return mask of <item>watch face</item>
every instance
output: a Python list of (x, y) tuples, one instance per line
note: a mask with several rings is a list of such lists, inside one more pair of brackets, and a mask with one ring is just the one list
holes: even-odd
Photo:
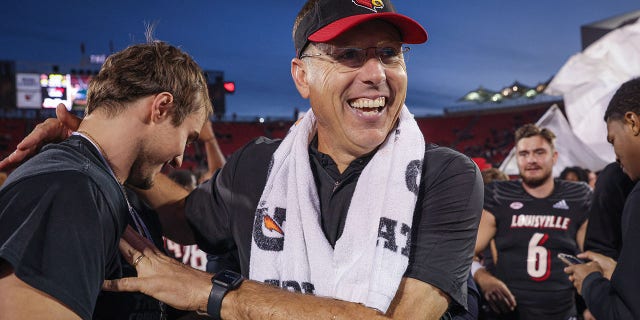
[(232, 289), (237, 287), (241, 283), (243, 279), (242, 275), (232, 271), (228, 270), (224, 270), (216, 274), (212, 280), (216, 284)]

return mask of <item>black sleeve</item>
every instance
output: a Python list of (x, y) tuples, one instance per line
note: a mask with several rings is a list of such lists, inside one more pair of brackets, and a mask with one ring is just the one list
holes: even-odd
[(595, 272), (588, 275), (583, 282), (582, 295), (590, 311), (597, 319), (620, 320), (629, 320), (638, 319), (639, 314), (631, 311), (630, 306), (612, 287), (611, 283), (599, 273)]
[(638, 271), (640, 264), (640, 215), (636, 214), (640, 211), (640, 189), (636, 186), (630, 194), (624, 208), (624, 214), (630, 214), (630, 221), (622, 239), (624, 244), (617, 265), (609, 282), (598, 273), (593, 273), (586, 277), (583, 283), (582, 294), (588, 307), (597, 319), (640, 319), (640, 296), (637, 291), (640, 286), (640, 275)]
[(634, 185), (630, 178), (625, 174), (617, 163), (612, 163), (607, 166), (599, 175), (596, 183), (588, 215), (589, 221), (586, 234), (584, 249), (594, 251), (610, 257), (617, 261), (622, 243), (621, 222), (623, 209), (626, 198)]
[(17, 277), (31, 286), (50, 295), (63, 303), (84, 319), (90, 319), (107, 269), (112, 267), (116, 260), (119, 229), (118, 218), (111, 215), (113, 211), (96, 185), (85, 175), (73, 172), (60, 172), (36, 176), (13, 182), (0, 190), (0, 257), (12, 266)]
[(469, 158), (448, 148), (436, 147), (428, 147), (426, 151), (420, 192), (414, 217), (412, 237), (412, 251), (408, 268), (405, 276), (414, 278), (433, 285), (446, 293), (461, 306), (467, 307), (467, 280), (473, 255), (477, 232), (483, 204), (483, 185), (481, 176), (477, 167)]
[(193, 231), (198, 245), (203, 251), (214, 254), (219, 253), (226, 252), (229, 243), (233, 237), (230, 230), (229, 215), (225, 194), (230, 192), (233, 184), (233, 173), (236, 161), (231, 157), (225, 166), (215, 172), (212, 178), (200, 185), (190, 193), (186, 200), (185, 207), (185, 213), (191, 228)]
[(186, 216), (195, 235), (197, 243), (204, 252), (215, 254), (225, 253), (237, 246), (246, 246), (250, 249), (251, 233), (257, 204), (265, 184), (272, 154), (278, 147), (280, 140), (273, 140), (261, 137), (250, 142), (231, 156), (223, 167), (215, 173), (213, 177), (190, 193), (187, 199), (185, 208)]
[(486, 210), (493, 215), (496, 211), (496, 208), (500, 207), (500, 203), (496, 197), (495, 189), (496, 187), (497, 182), (492, 182), (484, 186), (484, 194), (483, 199), (484, 197), (483, 209)]

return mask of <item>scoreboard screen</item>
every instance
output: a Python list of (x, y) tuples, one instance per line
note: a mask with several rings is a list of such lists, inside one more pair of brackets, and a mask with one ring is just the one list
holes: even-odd
[(16, 73), (16, 93), (17, 97), (16, 102), (18, 108), (33, 108), (37, 109), (41, 108), (42, 102), (43, 101), (40, 83), (39, 74), (21, 73)]
[(18, 108), (30, 108), (34, 109), (47, 108), (56, 108), (59, 103), (63, 103), (68, 110), (75, 109), (82, 109), (86, 108), (86, 97), (89, 83), (93, 75), (85, 74), (68, 74), (52, 73), (46, 74), (16, 73), (16, 84), (17, 104)]
[(70, 76), (68, 75), (52, 73), (53, 74), (40, 74), (40, 82), (43, 100), (42, 105), (43, 108), (55, 108), (60, 103), (64, 103), (69, 111), (71, 108), (71, 102), (67, 93), (70, 80)]

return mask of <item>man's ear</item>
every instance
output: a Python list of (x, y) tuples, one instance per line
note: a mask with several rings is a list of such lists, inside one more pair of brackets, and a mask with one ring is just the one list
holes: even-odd
[(309, 85), (307, 77), (307, 66), (303, 60), (297, 58), (293, 58), (291, 62), (291, 74), (294, 82), (298, 91), (302, 98), (307, 99), (309, 98)]
[(154, 97), (152, 101), (151, 110), (151, 117), (152, 121), (156, 122), (160, 122), (164, 120), (169, 119), (171, 114), (170, 110), (174, 107), (173, 98), (173, 94), (166, 92), (161, 92)]
[(640, 120), (639, 115), (634, 112), (630, 111), (625, 113), (624, 117), (624, 121), (625, 125), (628, 125), (634, 135), (635, 136), (636, 136), (640, 135)]

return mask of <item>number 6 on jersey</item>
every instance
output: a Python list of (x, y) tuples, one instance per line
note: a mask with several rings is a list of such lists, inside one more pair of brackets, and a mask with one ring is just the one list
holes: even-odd
[(530, 240), (529, 243), (527, 261), (527, 271), (528, 273), (534, 281), (544, 281), (550, 276), (551, 256), (548, 249), (542, 246), (547, 241), (549, 237), (547, 234), (541, 233), (535, 233)]

